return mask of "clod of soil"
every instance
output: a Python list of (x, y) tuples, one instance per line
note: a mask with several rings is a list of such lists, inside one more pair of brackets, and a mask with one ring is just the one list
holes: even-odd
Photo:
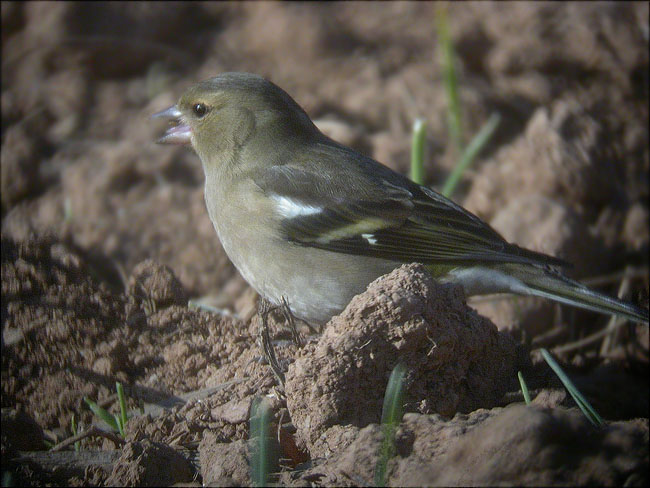
[(385, 388), (392, 369), (400, 361), (407, 365), (406, 402), (410, 409), (426, 413), (437, 412), (446, 415), (494, 406), (504, 394), (516, 375), (517, 356), (514, 341), (466, 305), (461, 287), (437, 284), (421, 264), (404, 265), (369, 285), (367, 291), (355, 297), (344, 311), (329, 322), (318, 342), (308, 344), (289, 368), (286, 386), (288, 409), (301, 437), (306, 443), (313, 457), (326, 456), (340, 446), (328, 440), (324, 430), (335, 425), (365, 426), (380, 419)]
[(193, 471), (190, 462), (172, 448), (164, 444), (145, 441), (141, 443), (134, 442), (126, 444), (122, 449), (120, 457), (115, 463), (113, 471), (106, 481), (106, 486), (165, 486), (192, 481)]

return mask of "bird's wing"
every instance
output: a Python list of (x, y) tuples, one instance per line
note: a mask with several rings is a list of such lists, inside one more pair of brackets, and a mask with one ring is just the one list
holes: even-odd
[(426, 264), (442, 264), (463, 265), (511, 262), (541, 265), (566, 265), (563, 261), (546, 255), (523, 249), (508, 243), (485, 222), (443, 196), (427, 188), (415, 184), (372, 160), (366, 160), (355, 167), (360, 170), (341, 178), (333, 185), (336, 175), (322, 171), (318, 173), (293, 165), (270, 166), (255, 176), (254, 181), (261, 190), (275, 202), (283, 237), (295, 243), (337, 252), (375, 257), (400, 262), (420, 262)]

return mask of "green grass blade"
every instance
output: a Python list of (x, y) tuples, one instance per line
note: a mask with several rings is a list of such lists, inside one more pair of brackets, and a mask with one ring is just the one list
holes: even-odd
[(457, 185), (466, 169), (474, 162), (475, 158), (491, 137), (496, 129), (500, 121), (500, 114), (493, 113), (463, 152), (460, 160), (443, 186), (442, 193), (445, 197), (450, 197), (456, 189)]
[(448, 107), (447, 113), (450, 138), (452, 143), (460, 155), (463, 149), (461, 113), (458, 91), (458, 82), (455, 63), (455, 53), (449, 33), (446, 8), (440, 6), (436, 11), (435, 16), (438, 36), (438, 40), (441, 51), (442, 59), (441, 61)]
[(102, 420), (112, 429), (116, 432), (119, 432), (119, 426), (115, 417), (103, 408), (98, 405), (94, 402), (90, 400), (86, 397), (84, 397), (84, 400), (94, 414)]
[(394, 456), (395, 452), (394, 437), (403, 415), (404, 387), (404, 382), (406, 371), (406, 367), (403, 363), (399, 363), (392, 371), (386, 390), (382, 411), (382, 430), (384, 435), (375, 471), (375, 486), (385, 486), (385, 478), (388, 461)]
[(406, 366), (402, 363), (398, 363), (392, 371), (387, 387), (382, 412), (381, 424), (400, 424), (403, 413), (403, 398), (404, 394), (403, 387), (404, 378), (406, 373)]
[(601, 426), (605, 423), (592, 406), (580, 392), (559, 365), (545, 348), (541, 348), (541, 352), (543, 357), (556, 374), (588, 420), (595, 426)]
[(419, 119), (414, 120), (411, 150), (411, 180), (418, 184), (423, 185), (424, 183), (424, 170), (423, 166), (424, 162), (426, 124), (425, 120)]
[(518, 378), (520, 385), (523, 397), (524, 397), (525, 402), (527, 405), (531, 403), (531, 400), (528, 388), (521, 371), (518, 371)]
[(116, 387), (118, 398), (120, 410), (119, 423), (119, 431), (122, 437), (126, 436), (125, 435), (125, 427), (127, 420), (127, 413), (126, 402), (123, 387), (120, 382), (116, 382)]
[(266, 486), (268, 482), (268, 477), (270, 465), (270, 447), (269, 443), (270, 417), (270, 409), (268, 403), (263, 399), (256, 397), (251, 406), (250, 427), (250, 458), (251, 482), (253, 486)]

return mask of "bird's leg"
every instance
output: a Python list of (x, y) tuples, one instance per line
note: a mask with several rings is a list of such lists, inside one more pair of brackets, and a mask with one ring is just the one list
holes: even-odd
[(292, 335), (293, 342), (298, 348), (302, 348), (303, 344), (302, 339), (298, 331), (296, 326), (295, 317), (291, 311), (288, 301), (283, 295), (281, 298), (281, 304), (279, 307), (281, 312), (287, 323)]
[(271, 342), (268, 323), (268, 316), (270, 312), (277, 308), (268, 301), (263, 298), (259, 306), (259, 311), (261, 322), (259, 332), (259, 337), (262, 347), (264, 355), (281, 387), (284, 388), (285, 378), (284, 373), (280, 367), (275, 354), (275, 351)]
[(300, 322), (308, 328), (312, 335), (316, 335), (322, 333), (322, 328), (317, 329), (305, 320), (295, 316), (291, 310), (288, 301), (283, 295), (281, 298), (281, 304), (280, 308), (284, 318), (288, 322), (294, 339), (294, 343), (297, 347), (301, 348), (303, 345), (302, 337), (298, 333), (296, 325), (296, 321)]

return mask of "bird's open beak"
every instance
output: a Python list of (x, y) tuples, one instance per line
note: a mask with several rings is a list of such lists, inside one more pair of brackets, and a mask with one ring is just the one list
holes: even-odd
[(176, 124), (168, 128), (164, 135), (156, 141), (159, 144), (165, 144), (184, 145), (191, 144), (191, 131), (190, 127), (182, 122), (181, 113), (176, 106), (172, 106), (151, 116), (152, 119), (159, 119), (157, 118), (167, 119)]

